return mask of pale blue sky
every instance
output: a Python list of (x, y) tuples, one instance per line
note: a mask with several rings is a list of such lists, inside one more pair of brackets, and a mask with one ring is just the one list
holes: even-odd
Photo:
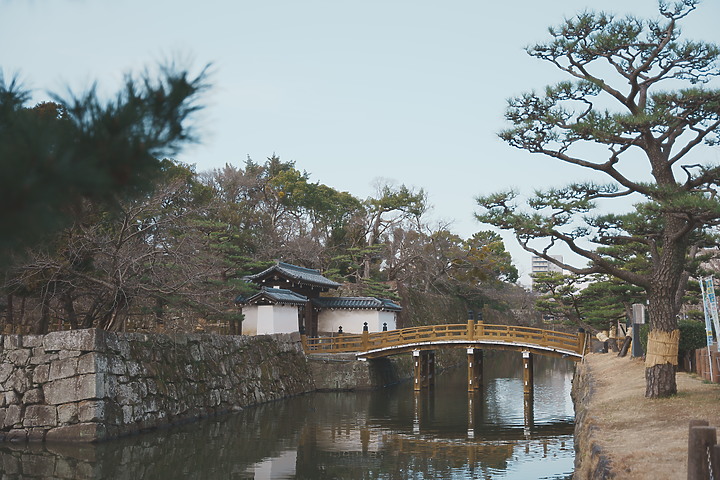
[[(507, 98), (563, 78), (550, 66), (525, 54), (524, 46), (547, 39), (547, 28), (587, 7), (623, 14), (656, 17), (657, 0), (563, 0), (447, 1), (403, 0), (326, 1), (106, 0), (0, 0), (0, 65), (6, 77), (18, 74), (27, 86), (35, 89), (35, 101), (48, 99), (45, 92), (81, 91), (97, 80), (101, 91), (116, 91), (124, 73), (151, 66), (167, 58), (182, 58), (197, 67), (212, 61), (214, 86), (201, 119), (203, 144), (188, 148), (176, 158), (204, 171), (231, 163), (241, 166), (248, 155), (259, 163), (274, 153), (311, 174), (311, 179), (366, 199), (378, 177), (427, 190), (435, 218), (453, 222), (452, 230), (466, 238), (484, 227), (474, 221), (475, 196), (511, 186), (528, 193), (534, 188), (564, 184), (575, 172), (553, 160), (514, 150), (495, 136), (505, 126), (503, 115)], [(685, 23), (684, 31), (692, 38), (720, 43), (720, 0), (707, 0)], [(529, 256), (510, 240), (505, 241), (522, 275), (530, 272)]]

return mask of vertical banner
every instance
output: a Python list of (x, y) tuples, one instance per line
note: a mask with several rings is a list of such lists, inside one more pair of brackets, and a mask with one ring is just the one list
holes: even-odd
[(707, 342), (707, 346), (711, 347), (714, 341), (713, 336), (711, 315), (707, 297), (704, 284), (704, 279), (701, 278), (699, 282), (701, 290), (704, 311), (706, 334)]
[(704, 285), (705, 283), (705, 279), (701, 278), (699, 283), (701, 288), (705, 317), (707, 341), (707, 349), (710, 378), (710, 382), (714, 381), (711, 347), (713, 343), (713, 337), (711, 321), (710, 304), (708, 296)]
[(708, 304), (715, 331), (716, 336), (720, 335), (720, 320), (718, 316), (717, 303), (715, 295), (714, 284), (713, 277), (711, 276), (705, 279), (706, 284), (705, 287), (708, 300)]

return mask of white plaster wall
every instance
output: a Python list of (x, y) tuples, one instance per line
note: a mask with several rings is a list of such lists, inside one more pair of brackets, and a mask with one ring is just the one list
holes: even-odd
[(258, 315), (258, 306), (254, 305), (250, 305), (242, 308), (242, 312), (245, 316), (242, 325), (242, 335), (257, 335)]
[(344, 333), (353, 333), (360, 334), (363, 330), (364, 322), (368, 322), (368, 328), (369, 332), (377, 332), (382, 331), (382, 326), (383, 322), (388, 322), (388, 329), (395, 329), (395, 315), (391, 312), (380, 312), (376, 310), (321, 310), (318, 316), (319, 330), (323, 332), (337, 332), (341, 325)]
[(397, 312), (381, 311), (378, 316), (378, 331), (382, 331), (383, 323), (387, 323), (387, 330), (395, 330), (397, 327)]
[(269, 306), (258, 306), (257, 335), (285, 333), (298, 332), (298, 310), (296, 306), (291, 306), (271, 305)]

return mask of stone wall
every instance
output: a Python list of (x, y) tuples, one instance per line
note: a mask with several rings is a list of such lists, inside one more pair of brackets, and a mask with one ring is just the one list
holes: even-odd
[(588, 363), (584, 361), (577, 363), (573, 381), (571, 394), (575, 410), (575, 427), (574, 436), (575, 464), (574, 479), (602, 479), (613, 478), (613, 474), (610, 461), (603, 452), (602, 448), (595, 440), (593, 433), (597, 427), (594, 423), (589, 409), (590, 399), (594, 392), (594, 382), (592, 372)]
[(314, 355), (309, 359), (308, 364), (318, 391), (359, 390), (367, 390), (385, 387), (399, 382), (403, 380), (412, 378), (412, 365), (410, 356), (406, 355), (402, 357), (382, 358), (364, 361), (356, 360), (354, 354), (329, 354), (327, 355)]
[(315, 390), (298, 335), (247, 336), (127, 334), (91, 329), (51, 333), (44, 336), (0, 335), (0, 439), (11, 441), (97, 441), (159, 426), (186, 421)]

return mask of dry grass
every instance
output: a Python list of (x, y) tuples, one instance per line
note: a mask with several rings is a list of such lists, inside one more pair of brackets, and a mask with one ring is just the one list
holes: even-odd
[(594, 437), (612, 463), (612, 469), (618, 479), (676, 480), (687, 477), (687, 448), (688, 424), (691, 419), (706, 419), (711, 426), (720, 427), (720, 385), (706, 383), (694, 376), (684, 373), (677, 373), (678, 395), (664, 399), (645, 399), (644, 364), (638, 360), (628, 358), (619, 358), (614, 354), (589, 354), (585, 360), (588, 364), (595, 380), (595, 390), (590, 402), (592, 420), (599, 428), (594, 432)]

